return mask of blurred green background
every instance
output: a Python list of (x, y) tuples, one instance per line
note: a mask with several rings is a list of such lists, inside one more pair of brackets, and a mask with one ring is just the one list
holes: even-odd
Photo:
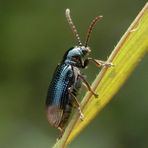
[[(87, 28), (91, 20), (97, 15), (103, 15), (104, 17), (97, 25), (92, 34), (89, 45), (92, 49), (92, 57), (105, 60), (128, 27), (147, 1), (145, 0), (90, 0), (76, 0), (72, 1), (68, 0), (63, 1), (51, 0), (26, 0), (22, 1), (16, 0), (0, 0), (0, 87), (0, 148), (51, 148), (55, 141), (58, 135), (58, 131), (49, 125), (46, 120), (44, 104), (49, 82), (55, 67), (60, 60), (67, 49), (75, 44), (75, 40), (71, 31), (66, 21), (64, 13), (66, 8), (70, 8), (73, 19), (82, 38), (84, 40)], [(139, 65), (119, 92), (107, 106), (87, 128), (71, 143), (70, 148), (91, 148), (148, 148), (148, 88), (148, 56), (146, 55), (142, 60)], [(85, 72), (88, 76), (89, 83), (91, 82), (99, 71), (93, 64)]]

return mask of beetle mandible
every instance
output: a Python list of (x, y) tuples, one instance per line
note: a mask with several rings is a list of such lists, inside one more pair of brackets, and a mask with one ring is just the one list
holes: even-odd
[(73, 47), (66, 51), (61, 62), (56, 68), (55, 73), (54, 71), (53, 77), (49, 86), (48, 91), (46, 102), (47, 112), (47, 118), (50, 124), (56, 128), (57, 128), (62, 132), (64, 131), (65, 125), (67, 122), (70, 116), (73, 107), (77, 107), (80, 117), (80, 119), (83, 120), (84, 116), (81, 110), (80, 105), (77, 99), (77, 95), (80, 88), (81, 88), (81, 84), (84, 84), (91, 93), (96, 97), (98, 96), (91, 88), (89, 84), (81, 73), (80, 69), (86, 68), (90, 60), (98, 66), (105, 66), (109, 67), (113, 64), (105, 61), (98, 60), (88, 57), (88, 56), (91, 51), (90, 47), (88, 47), (88, 42), (90, 38), (90, 35), (97, 21), (101, 19), (102, 17), (103, 16), (98, 16), (94, 18), (89, 27), (87, 33), (85, 44), (83, 45), (80, 39), (79, 35), (75, 26), (71, 18), (69, 9), (66, 9), (65, 14), (68, 22), (78, 42), (77, 46)]

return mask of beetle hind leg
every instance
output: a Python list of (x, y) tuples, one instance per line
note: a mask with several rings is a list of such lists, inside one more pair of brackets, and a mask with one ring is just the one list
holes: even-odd
[(80, 107), (78, 107), (78, 111), (80, 116), (80, 118), (83, 122), (84, 118), (84, 114), (82, 112)]
[(79, 116), (82, 121), (83, 121), (84, 117), (84, 116), (81, 110), (80, 105), (75, 95), (72, 93), (71, 88), (68, 89), (70, 96), (71, 94), (72, 99), (72, 102), (74, 105), (78, 110)]

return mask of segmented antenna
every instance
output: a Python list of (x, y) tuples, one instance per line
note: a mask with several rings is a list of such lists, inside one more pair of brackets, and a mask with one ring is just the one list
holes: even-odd
[(93, 19), (88, 29), (86, 37), (85, 44), (84, 43), (85, 47), (87, 47), (90, 37), (90, 35), (97, 21), (98, 21), (104, 16), (97, 16), (97, 17)]
[(83, 46), (82, 45), (79, 35), (75, 26), (71, 18), (70, 13), (70, 9), (66, 9), (65, 14), (68, 22), (74, 34), (74, 35), (76, 38), (78, 42), (79, 46)]

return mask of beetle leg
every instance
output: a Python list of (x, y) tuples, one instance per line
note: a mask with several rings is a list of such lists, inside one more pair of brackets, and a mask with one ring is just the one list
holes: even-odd
[(58, 127), (58, 129), (62, 134), (63, 130), (61, 127)]
[(84, 116), (81, 110), (80, 105), (77, 99), (73, 93), (72, 92), (70, 87), (68, 90), (70, 95), (72, 96), (72, 100), (78, 110), (79, 114), (81, 120), (83, 120)]
[(87, 81), (83, 76), (79, 74), (79, 76), (82, 80), (83, 81), (82, 85), (84, 83), (88, 90), (97, 98), (98, 96), (98, 94), (97, 94), (92, 90), (90, 85)]
[(104, 66), (108, 67), (115, 66), (110, 62), (104, 61), (90, 58), (87, 59), (93, 62), (98, 66)]
[(78, 108), (78, 111), (80, 115), (80, 118), (83, 122), (84, 116), (84, 115), (81, 110), (80, 105)]
[(58, 135), (57, 142), (60, 138), (61, 140), (62, 134), (63, 136), (64, 130), (60, 127), (58, 127), (58, 129), (60, 132), (59, 137)]

